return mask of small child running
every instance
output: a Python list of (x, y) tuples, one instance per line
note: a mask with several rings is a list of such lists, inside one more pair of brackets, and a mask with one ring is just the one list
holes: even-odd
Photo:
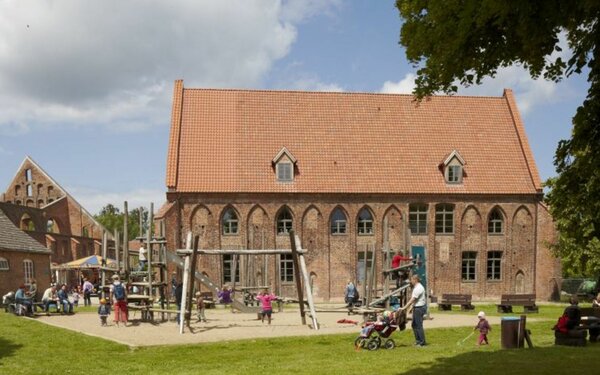
[(110, 305), (106, 304), (106, 299), (102, 298), (100, 301), (100, 305), (98, 309), (98, 313), (100, 317), (101, 322), (101, 326), (107, 326), (107, 318), (110, 314), (111, 310)]
[(262, 319), (260, 320), (264, 323), (265, 316), (267, 316), (269, 325), (271, 324), (272, 308), (272, 303), (270, 302), (277, 300), (277, 297), (273, 294), (269, 293), (268, 289), (265, 289), (256, 296), (256, 300), (260, 301), (261, 305), (261, 315)]
[(78, 289), (74, 289), (72, 294), (73, 302), (74, 307), (78, 307), (79, 300), (80, 298), (80, 294)]
[(474, 329), (475, 330), (479, 330), (480, 334), (479, 336), (477, 345), (479, 346), (483, 344), (485, 341), (485, 345), (489, 345), (489, 343), (487, 337), (488, 332), (491, 331), (491, 327), (489, 323), (486, 319), (485, 314), (482, 310), (478, 314), (478, 319), (479, 319), (478, 323)]
[(205, 305), (203, 297), (202, 297), (200, 292), (196, 292), (195, 296), (196, 298), (197, 319), (198, 322), (202, 322), (206, 323), (207, 321), (205, 314)]

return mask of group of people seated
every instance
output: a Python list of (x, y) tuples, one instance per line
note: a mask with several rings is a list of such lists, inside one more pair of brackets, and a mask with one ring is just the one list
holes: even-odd
[(37, 307), (41, 307), (44, 312), (48, 313), (51, 305), (55, 305), (57, 310), (64, 314), (73, 313), (73, 304), (69, 299), (68, 289), (65, 283), (59, 287), (52, 285), (44, 291), (40, 304), (37, 299), (37, 285), (34, 279), (27, 285), (23, 284), (14, 292), (10, 292), (3, 296), (3, 304), (9, 306), (14, 302), (15, 312), (20, 315), (33, 315)]

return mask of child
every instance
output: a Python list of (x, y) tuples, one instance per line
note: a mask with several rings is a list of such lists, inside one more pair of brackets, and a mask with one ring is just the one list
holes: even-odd
[(269, 294), (268, 289), (264, 289), (262, 292), (257, 295), (256, 300), (261, 301), (261, 320), (263, 324), (265, 316), (269, 317), (268, 318), (268, 324), (271, 325), (272, 306), (271, 302), (278, 298), (273, 294)]
[(485, 313), (481, 310), (478, 314), (478, 317), (479, 321), (474, 330), (479, 330), (480, 334), (478, 340), (478, 346), (482, 345), (484, 341), (486, 345), (490, 345), (489, 344), (487, 337), (488, 332), (491, 331), (491, 327), (485, 317)]
[(98, 309), (98, 313), (100, 317), (101, 321), (101, 326), (107, 326), (107, 318), (110, 314), (110, 307), (111, 306), (106, 303), (106, 299), (102, 298), (100, 301), (100, 305)]
[(202, 322), (206, 323), (207, 322), (205, 314), (205, 304), (200, 292), (196, 292), (195, 297), (196, 295), (196, 300), (197, 316), (198, 322)]
[(74, 288), (72, 294), (73, 301), (74, 307), (78, 307), (78, 304), (80, 296), (79, 292), (77, 288)]
[(222, 289), (218, 294), (219, 301), (223, 304), (227, 305), (232, 303), (232, 291), (229, 287), (228, 285), (224, 285)]

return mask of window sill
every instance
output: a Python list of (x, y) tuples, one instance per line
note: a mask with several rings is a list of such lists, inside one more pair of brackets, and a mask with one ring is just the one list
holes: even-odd
[(359, 233), (356, 235), (361, 236), (374, 236), (374, 233)]
[(453, 236), (456, 234), (453, 232), (451, 233), (435, 233), (436, 236)]
[(469, 284), (476, 284), (477, 282), (477, 280), (461, 280), (462, 283)]
[(339, 237), (347, 236), (347, 233), (331, 233), (330, 235), (332, 236)]
[(490, 283), (500, 283), (503, 281), (500, 279), (487, 279), (486, 281)]
[(289, 236), (289, 232), (283, 232), (285, 233), (281, 232), (283, 233), (277, 233), (277, 236)]
[(239, 236), (239, 233), (223, 233), (222, 235), (225, 237), (232, 237)]
[(500, 237), (505, 235), (505, 233), (489, 233), (488, 231), (488, 236), (495, 237)]

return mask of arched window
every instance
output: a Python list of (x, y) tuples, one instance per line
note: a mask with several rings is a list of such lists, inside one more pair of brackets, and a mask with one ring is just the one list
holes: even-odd
[(25, 172), (25, 177), (27, 182), (31, 182), (32, 180), (32, 173), (31, 169), (26, 169)]
[(49, 195), (53, 194), (54, 189), (53, 186), (48, 186), (47, 189), (47, 194)]
[(343, 210), (338, 207), (333, 211), (331, 218), (331, 234), (345, 234), (347, 231), (347, 219), (345, 214)]
[(31, 184), (28, 184), (26, 187), (27, 198), (28, 197), (32, 197), (33, 195), (33, 188)]
[(24, 261), (23, 259), (24, 275), (24, 280), (25, 284), (29, 284), (30, 280), (34, 278), (34, 266), (33, 261), (29, 260), (30, 259), (25, 259)]
[(238, 217), (234, 209), (230, 207), (224, 213), (222, 217), (222, 233), (225, 235), (231, 235), (238, 234)]
[(44, 201), (42, 199), (38, 199), (37, 204), (37, 208), (40, 208), (44, 206)]
[(37, 195), (42, 195), (43, 193), (43, 186), (42, 184), (38, 184), (37, 189)]
[(47, 225), (46, 229), (48, 233), (59, 233), (59, 229), (58, 225), (54, 219), (48, 219), (47, 221)]
[(288, 208), (284, 207), (279, 213), (277, 217), (277, 234), (280, 235), (287, 234), (292, 228), (293, 221), (292, 216)]
[(7, 271), (11, 268), (9, 268), (9, 263), (7, 259), (2, 257), (0, 257), (0, 271)]
[(365, 207), (359, 212), (357, 225), (359, 226), (357, 231), (359, 235), (369, 235), (373, 234), (373, 217), (370, 211)]
[(503, 232), (504, 225), (503, 224), (503, 217), (501, 213), (500, 213), (498, 209), (494, 209), (490, 215), (489, 217), (488, 226), (488, 233), (491, 234), (502, 234)]
[(19, 196), (21, 188), (21, 186), (19, 185), (15, 185), (15, 196)]
[(28, 214), (24, 214), (21, 219), (20, 224), (20, 229), (23, 230), (33, 231), (35, 230), (35, 226), (32, 219), (31, 218)]

